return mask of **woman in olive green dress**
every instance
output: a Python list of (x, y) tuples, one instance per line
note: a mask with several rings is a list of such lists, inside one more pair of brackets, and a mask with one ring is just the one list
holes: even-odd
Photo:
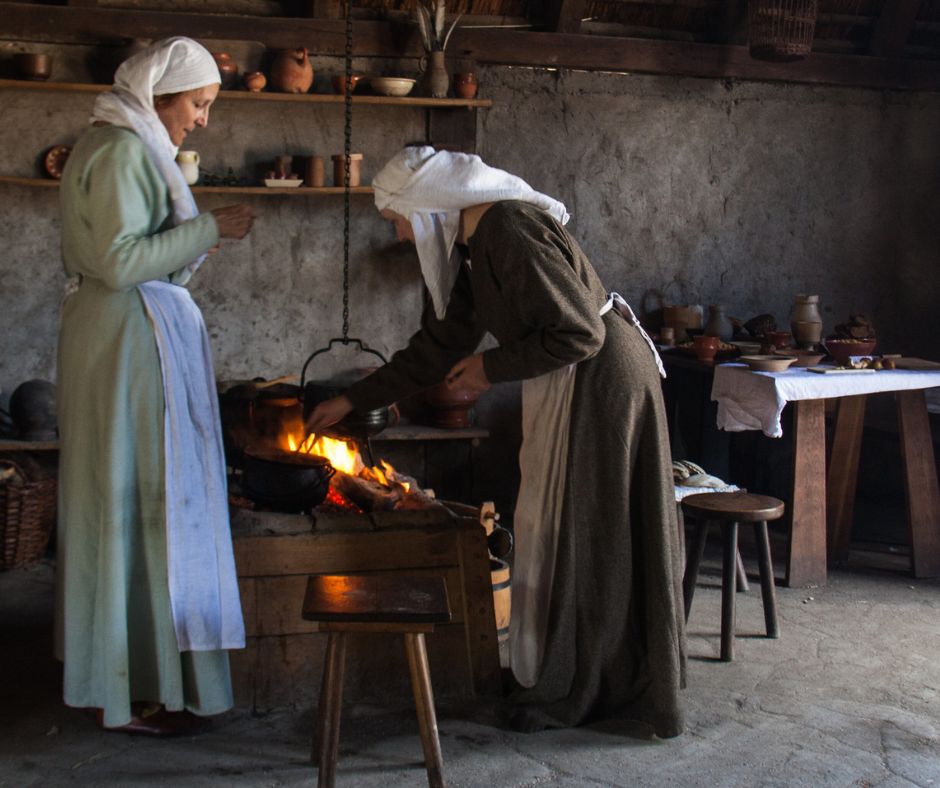
[[(645, 720), (658, 736), (675, 736), (683, 730), (679, 689), (684, 685), (685, 660), (678, 531), (658, 353), (623, 299), (606, 291), (583, 251), (563, 226), (569, 218), (564, 206), (508, 173), (486, 166), (477, 156), (406, 147), (373, 179), (377, 208), (395, 225), (399, 239), (415, 242), (429, 297), (419, 330), (388, 364), (313, 411), (306, 427), (316, 433), (353, 409), (367, 410), (402, 398), (440, 381), (481, 391), (498, 382), (522, 380), (523, 442), (520, 454), (521, 483), (513, 523), (515, 540), (509, 649), (511, 669), (520, 687), (510, 698), (509, 724), (523, 730), (581, 724), (606, 717)], [(487, 331), (499, 345), (479, 353), (476, 349)]]

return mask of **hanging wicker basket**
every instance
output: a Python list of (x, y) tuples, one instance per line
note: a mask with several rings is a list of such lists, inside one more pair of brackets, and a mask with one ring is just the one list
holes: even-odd
[(748, 42), (751, 56), (756, 59), (784, 62), (802, 59), (811, 52), (818, 7), (818, 0), (748, 0)]
[(56, 521), (57, 480), (54, 475), (43, 478), (30, 478), (45, 475), (29, 474), (19, 462), (0, 457), (0, 570), (7, 570), (37, 561), (43, 556)]

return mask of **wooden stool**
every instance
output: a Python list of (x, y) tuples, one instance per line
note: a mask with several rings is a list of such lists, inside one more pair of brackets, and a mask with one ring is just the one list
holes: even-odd
[(776, 610), (776, 596), (767, 525), (767, 521), (780, 518), (784, 512), (784, 503), (776, 498), (741, 492), (695, 494), (682, 499), (683, 513), (699, 519), (692, 548), (689, 552), (683, 582), (685, 617), (688, 621), (700, 563), (703, 555), (709, 527), (712, 522), (719, 523), (723, 529), (724, 542), (722, 576), (721, 655), (722, 661), (732, 661), (734, 657), (735, 600), (738, 572), (738, 524), (742, 522), (754, 523), (767, 638), (779, 637)]
[(330, 788), (334, 785), (339, 736), (345, 661), (346, 633), (402, 633), (404, 638), (429, 784), (435, 788), (443, 786), (443, 765), (424, 637), (424, 633), (434, 631), (434, 624), (449, 622), (451, 615), (443, 576), (411, 577), (396, 575), (313, 575), (308, 580), (302, 612), (304, 619), (320, 622), (320, 629), (329, 633), (311, 761), (319, 766), (318, 786)]

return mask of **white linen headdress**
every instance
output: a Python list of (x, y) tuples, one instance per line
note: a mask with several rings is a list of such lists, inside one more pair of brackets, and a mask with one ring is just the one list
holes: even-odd
[(564, 205), (553, 198), (534, 190), (522, 179), (503, 170), (488, 166), (477, 155), (437, 151), (431, 146), (406, 147), (393, 157), (372, 180), (378, 210), (389, 209), (407, 218), (412, 226), (422, 274), (438, 318), (443, 318), (459, 269), (459, 261), (453, 253), (462, 209), (475, 205), (503, 200), (519, 200), (533, 204), (547, 212), (564, 225), (570, 218)]
[[(154, 109), (154, 96), (191, 90), (222, 82), (218, 67), (210, 52), (194, 40), (183, 37), (172, 37), (158, 42), (123, 62), (117, 70), (111, 92), (99, 95), (95, 102), (90, 122), (105, 122), (134, 131), (142, 140), (168, 187), (172, 201), (175, 226), (199, 215), (192, 193), (175, 161), (178, 148), (173, 143), (166, 128)], [(206, 259), (204, 255), (188, 266), (192, 272)]]

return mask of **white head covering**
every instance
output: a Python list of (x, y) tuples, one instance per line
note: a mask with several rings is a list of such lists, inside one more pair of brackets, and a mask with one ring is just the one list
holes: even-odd
[[(95, 102), (90, 122), (101, 121), (132, 130), (140, 137), (168, 186), (174, 210), (174, 225), (196, 217), (199, 213), (191, 192), (175, 162), (178, 149), (173, 143), (166, 128), (154, 109), (154, 96), (191, 90), (221, 82), (219, 70), (211, 53), (196, 41), (183, 37), (174, 37), (159, 41), (123, 62), (117, 70), (111, 92), (99, 95)], [(205, 259), (204, 255), (189, 266), (192, 272)]]
[(547, 212), (562, 224), (568, 223), (569, 215), (561, 202), (534, 190), (522, 179), (507, 172), (487, 165), (477, 155), (437, 151), (431, 146), (407, 147), (393, 157), (372, 180), (378, 210), (389, 209), (407, 218), (413, 229), (421, 270), (438, 318), (443, 318), (459, 269), (459, 261), (452, 253), (459, 227), (460, 211), (470, 206), (503, 200), (519, 200), (533, 204)]

